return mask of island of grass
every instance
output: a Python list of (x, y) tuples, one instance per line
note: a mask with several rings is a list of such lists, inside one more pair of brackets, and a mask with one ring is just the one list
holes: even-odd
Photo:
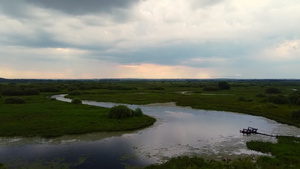
[(47, 97), (47, 94), (38, 94), (40, 95), (26, 96), (17, 96), (20, 98), (25, 102), (12, 104), (10, 103), (6, 103), (5, 100), (11, 100), (11, 97), (7, 96), (2, 96), (0, 99), (0, 136), (5, 137), (12, 137), (16, 136), (29, 137), (57, 137), (65, 135), (80, 134), (95, 132), (126, 131), (144, 128), (153, 124), (156, 120), (152, 117), (142, 114), (138, 116), (134, 116), (125, 118), (109, 118), (110, 108), (105, 108), (80, 104), (73, 104), (54, 100)]

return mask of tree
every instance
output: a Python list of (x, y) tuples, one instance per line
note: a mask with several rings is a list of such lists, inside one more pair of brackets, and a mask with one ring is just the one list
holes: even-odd
[(271, 103), (278, 104), (285, 104), (289, 103), (289, 102), (288, 98), (282, 95), (271, 95), (267, 97), (267, 101)]
[(268, 88), (267, 88), (265, 92), (269, 94), (277, 94), (282, 92), (277, 88), (275, 87), (270, 87)]
[(230, 85), (225, 81), (220, 81), (222, 82), (218, 82), (218, 86), (220, 90), (229, 90), (230, 89)]
[(297, 90), (296, 92), (293, 92), (290, 96), (289, 94), (289, 99), (292, 104), (300, 105), (300, 94)]

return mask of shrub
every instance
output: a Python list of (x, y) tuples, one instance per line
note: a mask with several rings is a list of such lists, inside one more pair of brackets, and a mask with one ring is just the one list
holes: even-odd
[(142, 108), (137, 108), (134, 110), (131, 109), (124, 105), (120, 105), (112, 107), (109, 113), (109, 118), (120, 119), (129, 117), (138, 116), (142, 116), (143, 114), (142, 110), (140, 109)]
[(254, 101), (252, 99), (248, 99), (242, 96), (241, 95), (238, 99), (238, 101), (250, 102)]
[(142, 110), (140, 109), (142, 108), (137, 107), (139, 108), (136, 108), (133, 112), (133, 116), (142, 116), (143, 114)]
[(25, 95), (39, 95), (40, 93), (41, 92), (37, 89), (34, 88), (30, 89), (25, 90), (24, 94), (25, 92)]
[(119, 119), (126, 118), (132, 116), (132, 110), (126, 106), (124, 105), (117, 105), (119, 106), (115, 106), (111, 108), (109, 114), (109, 118)]
[(296, 105), (300, 105), (300, 97), (298, 100), (297, 98)]
[(71, 95), (81, 95), (81, 92), (77, 91), (74, 91), (69, 94)]
[(45, 92), (59, 92), (60, 91), (57, 87), (49, 86), (47, 87), (40, 88), (40, 91)]
[(289, 94), (289, 99), (292, 104), (295, 104), (300, 105), (300, 94), (297, 90), (296, 92), (293, 92), (290, 96)]
[(268, 96), (267, 99), (268, 102), (276, 104), (285, 104), (289, 103), (289, 101), (285, 96), (281, 95), (277, 95), (273, 96)]
[(278, 89), (279, 88), (274, 87), (270, 87), (266, 89), (265, 92), (271, 94), (277, 94), (282, 92)]
[(292, 118), (300, 119), (300, 108), (299, 110), (293, 111), (292, 114)]
[(6, 98), (5, 101), (6, 104), (24, 104), (25, 102), (26, 101), (22, 98), (18, 97), (8, 97), (10, 98)]
[(9, 96), (20, 96), (25, 94), (21, 91), (16, 89), (9, 88), (7, 89), (6, 89), (2, 91), (2, 95)]
[(225, 81), (220, 81), (222, 82), (218, 82), (218, 86), (220, 90), (229, 90), (230, 89), (230, 85)]
[(272, 103), (267, 103), (266, 106), (268, 108), (278, 108), (278, 106), (276, 104)]
[(82, 100), (78, 98), (73, 98), (75, 99), (72, 99), (71, 103), (76, 104), (82, 104)]
[(256, 95), (256, 97), (265, 98), (267, 96), (264, 94), (260, 93)]
[(166, 90), (162, 87), (149, 87), (146, 89), (151, 90)]
[(208, 87), (204, 87), (203, 90), (206, 91), (217, 91), (220, 89), (214, 86), (206, 86)]

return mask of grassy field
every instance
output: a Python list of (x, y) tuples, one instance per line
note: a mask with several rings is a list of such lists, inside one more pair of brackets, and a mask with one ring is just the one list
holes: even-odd
[[(300, 118), (297, 116), (293, 116), (293, 112), (300, 110), (300, 92), (295, 90), (300, 90), (300, 81), (268, 80), (251, 80), (227, 81), (230, 86), (230, 90), (222, 90), (218, 88), (219, 81), (197, 81), (193, 80), (177, 81), (129, 81), (109, 80), (107, 81), (60, 81), (40, 82), (0, 83), (0, 88), (2, 95), (0, 98), (2, 116), (8, 113), (13, 114), (22, 110), (29, 112), (31, 108), (36, 113), (46, 111), (45, 117), (50, 116), (51, 110), (57, 111), (54, 107), (58, 106), (60, 110), (65, 112), (68, 118), (67, 110), (81, 111), (86, 112), (87, 109), (99, 109), (98, 111), (106, 112), (97, 108), (88, 108), (84, 106), (75, 106), (70, 104), (68, 108), (64, 108), (66, 105), (62, 103), (52, 103), (48, 105), (49, 101), (45, 96), (58, 93), (68, 93), (70, 98), (79, 98), (83, 100), (91, 100), (109, 102), (136, 104), (160, 103), (169, 102), (174, 102), (180, 106), (190, 106), (197, 109), (228, 111), (248, 114), (266, 117), (282, 123), (288, 124), (300, 127)], [(20, 105), (15, 104), (11, 105), (3, 104), (8, 95), (13, 95), (20, 96), (26, 99), (26, 104)], [(41, 93), (38, 97), (35, 95), (26, 96), (36, 90)], [(271, 88), (275, 88), (279, 91), (272, 93), (266, 91)], [(45, 106), (51, 106), (48, 108), (42, 108)], [(97, 110), (89, 110), (90, 113)], [(296, 95), (296, 102), (294, 97)]]
[[(216, 81), (190, 82), (161, 82), (157, 81), (149, 82), (132, 82), (114, 82), (99, 84), (98, 89), (92, 89), (82, 90), (78, 89), (71, 92), (70, 98), (79, 97), (82, 99), (109, 102), (136, 104), (143, 104), (169, 102), (176, 102), (177, 105), (182, 106), (190, 106), (197, 109), (228, 111), (248, 114), (262, 116), (284, 123), (300, 127), (300, 119), (291, 117), (293, 112), (300, 109), (300, 106), (295, 104), (290, 103), (289, 98), (291, 95), (299, 92), (293, 91), (296, 89), (300, 90), (300, 82), (298, 81), (293, 82), (275, 81), (237, 81), (229, 82), (231, 88), (228, 90), (207, 91), (206, 88), (211, 87), (216, 87), (218, 82)], [(281, 93), (266, 93), (267, 88), (277, 88)], [(276, 103), (269, 101), (272, 98), (278, 98), (284, 99), (285, 103)]]
[(36, 96), (20, 96), (25, 100), (25, 104), (5, 104), (4, 101), (7, 97), (3, 95), (0, 99), (0, 136), (16, 136), (31, 137), (35, 136), (46, 137), (55, 137), (73, 134), (80, 134), (93, 132), (110, 131), (121, 131), (132, 130), (146, 127), (151, 125), (155, 122), (154, 118), (144, 115), (140, 117), (134, 117), (122, 119), (114, 119), (108, 118), (109, 109), (92, 106), (72, 104), (58, 101), (48, 98), (46, 94), (41, 94)]

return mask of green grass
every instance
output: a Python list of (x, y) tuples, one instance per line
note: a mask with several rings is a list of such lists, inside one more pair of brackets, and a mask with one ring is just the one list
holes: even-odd
[(175, 157), (166, 162), (162, 164), (156, 164), (147, 166), (143, 169), (255, 169), (257, 165), (253, 162), (252, 162), (250, 158), (239, 159), (229, 163), (226, 163), (222, 161), (215, 161), (213, 160), (209, 161), (202, 159), (204, 158), (193, 156), (194, 157), (185, 156), (181, 156), (179, 157)]
[(93, 106), (79, 105), (62, 102), (47, 98), (46, 95), (40, 95), (38, 96), (21, 96), (26, 100), (25, 104), (4, 104), (4, 100), (6, 97), (2, 96), (0, 99), (0, 136), (18, 136), (31, 137), (35, 136), (46, 137), (55, 137), (73, 134), (80, 134), (93, 132), (110, 131), (122, 131), (138, 129), (151, 125), (155, 122), (154, 118), (145, 115), (140, 117), (135, 117), (119, 120), (107, 118), (110, 109)]
[(273, 157), (261, 157), (259, 158), (257, 163), (264, 168), (283, 168), (281, 169), (288, 168), (300, 168), (300, 138), (281, 136), (282, 137), (278, 137), (278, 143), (275, 144), (267, 142), (256, 141), (252, 141), (247, 143), (247, 146), (249, 149), (259, 151), (265, 153), (271, 153)]
[[(288, 97), (292, 92), (293, 87), (299, 89), (300, 82), (287, 83), (281, 82), (272, 83), (266, 82), (236, 82), (228, 83), (232, 86), (230, 90), (209, 91), (203, 91), (203, 86), (216, 86), (217, 82), (195, 82), (191, 83), (185, 82), (128, 82), (111, 83), (110, 85), (115, 86), (117, 85), (121, 88), (128, 88), (128, 90), (117, 90), (114, 88), (105, 88), (89, 90), (77, 90), (80, 94), (80, 98), (86, 100), (90, 100), (121, 103), (136, 104), (162, 103), (165, 102), (176, 102), (177, 105), (182, 106), (190, 106), (197, 109), (228, 111), (261, 116), (278, 121), (278, 122), (292, 125), (300, 127), (300, 119), (292, 118), (292, 112), (296, 110), (300, 109), (300, 106), (289, 104), (277, 104), (277, 105), (267, 102), (266, 98), (257, 97), (257, 95), (262, 94), (267, 96), (273, 94), (267, 94), (265, 91), (269, 86), (276, 87), (281, 90), (280, 94)], [(162, 88), (165, 90), (149, 90), (149, 86)], [(182, 91), (189, 91), (189, 94), (181, 94)], [(71, 98), (78, 97), (70, 95)], [(129, 89), (131, 88), (136, 88), (133, 90)]]
[(272, 157), (268, 156), (264, 156), (258, 157), (255, 161), (250, 158), (242, 158), (229, 162), (229, 163), (221, 161), (212, 161), (204, 160), (203, 158), (194, 156), (194, 157), (185, 156), (175, 157), (166, 162), (162, 164), (156, 164), (147, 166), (143, 169), (206, 169), (220, 169), (218, 168), (227, 169), (255, 169), (259, 168), (264, 169), (285, 169), (300, 168), (300, 138), (290, 137), (278, 137), (278, 143), (274, 144), (275, 143), (256, 141), (247, 142), (247, 146), (249, 149), (259, 151), (265, 153), (271, 153)]

